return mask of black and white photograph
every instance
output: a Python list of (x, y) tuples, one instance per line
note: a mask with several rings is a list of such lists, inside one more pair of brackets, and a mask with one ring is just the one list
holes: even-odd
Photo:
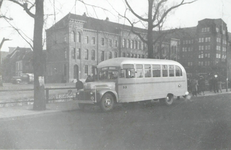
[(0, 149), (64, 149), (87, 150), (231, 150), (231, 6), (231, 0), (66, 0), (0, 0)]

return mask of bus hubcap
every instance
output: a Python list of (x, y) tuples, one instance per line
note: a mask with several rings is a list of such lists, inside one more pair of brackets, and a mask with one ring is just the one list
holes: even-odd
[(107, 107), (111, 106), (111, 99), (107, 98), (105, 101), (105, 106)]

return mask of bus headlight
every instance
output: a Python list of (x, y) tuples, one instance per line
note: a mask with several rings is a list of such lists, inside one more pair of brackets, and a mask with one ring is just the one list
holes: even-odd
[(79, 95), (81, 93), (78, 92), (75, 94)]
[(189, 95), (189, 94), (188, 90), (186, 93), (185, 91), (185, 95)]
[(92, 95), (95, 93), (91, 92), (89, 93)]

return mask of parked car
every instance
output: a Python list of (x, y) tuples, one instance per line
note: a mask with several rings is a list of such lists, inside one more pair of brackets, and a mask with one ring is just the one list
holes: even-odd
[(20, 76), (13, 76), (11, 80), (11, 83), (14, 84), (18, 84), (22, 82), (22, 80)]

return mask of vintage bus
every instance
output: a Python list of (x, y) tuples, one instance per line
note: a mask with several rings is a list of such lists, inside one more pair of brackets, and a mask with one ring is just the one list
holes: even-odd
[(84, 88), (80, 90), (76, 93), (77, 100), (80, 108), (83, 109), (86, 104), (99, 104), (99, 105), (103, 111), (109, 111), (113, 109), (115, 103), (124, 103), (144, 101), (151, 100), (158, 100), (163, 103), (170, 106), (173, 102), (174, 98), (181, 96), (185, 96), (188, 94), (187, 87), (187, 75), (185, 70), (183, 66), (179, 63), (171, 60), (151, 59), (127, 58), (119, 57), (121, 58), (117, 58), (106, 60), (98, 64), (97, 68), (98, 70), (98, 81), (84, 83)]

